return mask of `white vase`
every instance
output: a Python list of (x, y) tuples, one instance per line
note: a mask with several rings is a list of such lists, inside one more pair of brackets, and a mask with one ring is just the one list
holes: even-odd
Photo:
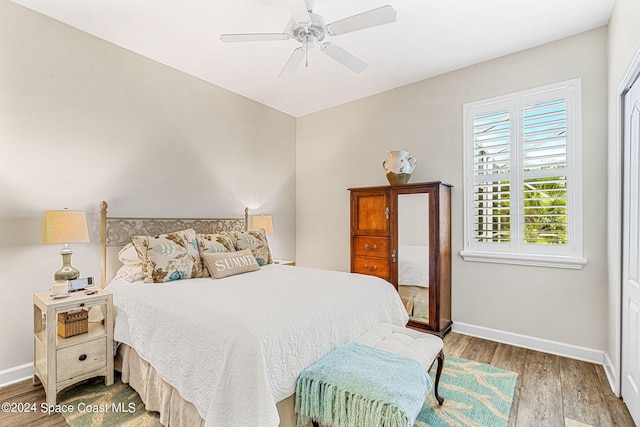
[(409, 155), (408, 151), (403, 150), (389, 151), (387, 160), (383, 161), (383, 166), (385, 170), (387, 178), (390, 184), (406, 184), (408, 182), (417, 162), (415, 158)]

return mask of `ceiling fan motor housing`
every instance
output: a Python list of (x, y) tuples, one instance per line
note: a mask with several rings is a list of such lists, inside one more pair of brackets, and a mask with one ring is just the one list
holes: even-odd
[(293, 38), (304, 44), (306, 41), (307, 48), (313, 48), (318, 43), (322, 42), (326, 36), (324, 21), (321, 16), (313, 13), (310, 13), (311, 22), (299, 24), (294, 24), (291, 31)]

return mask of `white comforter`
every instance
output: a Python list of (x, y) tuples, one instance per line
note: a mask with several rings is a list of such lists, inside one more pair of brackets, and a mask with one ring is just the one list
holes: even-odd
[(398, 284), (401, 286), (408, 286), (429, 287), (429, 250), (428, 246), (400, 245), (398, 255)]
[(106, 288), (113, 293), (116, 313), (114, 338), (136, 349), (140, 356), (154, 366), (161, 377), (178, 390), (184, 399), (193, 403), (208, 426), (277, 426), (279, 422), (276, 403), (294, 393), (296, 380), (302, 369), (314, 363), (324, 354), (337, 346), (353, 340), (377, 323), (386, 322), (404, 326), (409, 318), (394, 287), (386, 281), (370, 276), (288, 266), (268, 265), (257, 271), (216, 280), (208, 278), (149, 284), (119, 280), (113, 282)]

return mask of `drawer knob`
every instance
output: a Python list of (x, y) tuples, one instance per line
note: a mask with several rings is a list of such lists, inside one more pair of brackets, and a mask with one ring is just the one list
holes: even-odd
[(81, 304), (78, 306), (83, 307), (85, 306), (85, 303), (79, 303)]
[(375, 244), (371, 247), (367, 244), (365, 243), (364, 247), (366, 251), (367, 250), (370, 251), (377, 250), (378, 246), (379, 245)]
[(79, 356), (79, 360), (82, 361), (83, 361), (87, 359), (87, 355), (86, 354), (82, 354)]
[(377, 265), (375, 265), (372, 267), (371, 267), (367, 264), (365, 264), (364, 267), (367, 270), (373, 272), (375, 272), (377, 269), (378, 268)]

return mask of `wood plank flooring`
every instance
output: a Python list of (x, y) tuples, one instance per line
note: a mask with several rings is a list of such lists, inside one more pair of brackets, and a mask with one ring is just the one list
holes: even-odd
[(602, 366), (463, 335), (452, 332), (445, 337), (444, 351), (446, 356), (454, 356), (472, 360), (519, 373), (508, 427), (573, 427), (577, 422), (596, 427), (632, 427), (634, 424), (624, 403), (613, 394), (607, 380)]
[[(601, 366), (459, 334), (452, 332), (445, 337), (444, 355), (473, 360), (519, 373), (508, 427), (570, 427), (586, 425), (597, 427), (630, 427), (635, 426), (623, 402), (612, 393), (603, 370)], [(60, 414), (48, 415), (39, 411), (35, 413), (18, 414), (0, 412), (0, 426), (46, 426), (57, 427), (68, 426)], [(0, 389), (0, 402), (35, 402), (38, 408), (45, 398), (44, 390), (41, 385), (35, 386), (28, 380)]]
[(50, 414), (40, 411), (40, 405), (45, 402), (45, 392), (42, 384), (34, 385), (32, 380), (26, 380), (6, 387), (0, 388), (0, 403), (8, 402), (17, 404), (22, 403), (36, 404), (36, 412), (10, 413), (0, 412), (0, 426), (11, 426), (38, 427), (42, 426), (53, 427), (67, 427), (68, 425), (62, 415), (54, 413)]

